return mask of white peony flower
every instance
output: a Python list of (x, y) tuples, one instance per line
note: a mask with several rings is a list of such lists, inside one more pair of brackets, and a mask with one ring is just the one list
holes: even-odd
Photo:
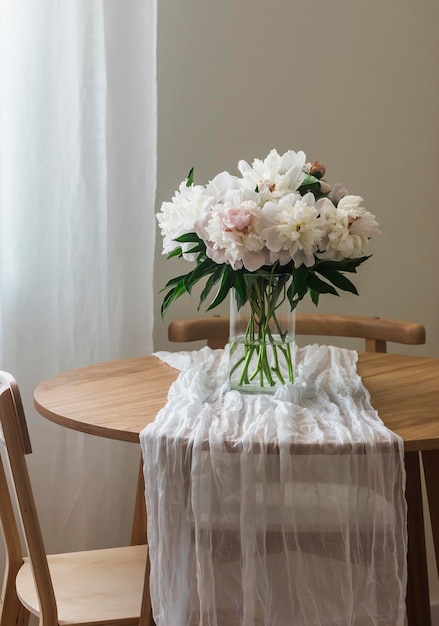
[(320, 248), (322, 252), (318, 257), (337, 261), (347, 258), (358, 258), (364, 255), (370, 238), (380, 234), (379, 225), (374, 215), (360, 206), (364, 199), (358, 196), (348, 195), (340, 199), (337, 207), (328, 199), (319, 200), (316, 205), (320, 211), (325, 224), (325, 235)]
[(257, 188), (261, 195), (263, 201), (273, 199), (277, 199), (297, 190), (305, 178), (304, 168), (306, 159), (305, 153), (301, 151), (297, 152), (289, 151), (280, 156), (276, 150), (272, 150), (264, 160), (255, 159), (251, 167), (246, 161), (241, 160), (237, 166), (244, 179), (246, 186), (253, 190)]
[(195, 261), (196, 255), (186, 253), (195, 245), (192, 243), (186, 243), (180, 244), (174, 240), (180, 236), (187, 233), (194, 232), (194, 227), (195, 223), (206, 208), (212, 205), (216, 200), (216, 196), (207, 194), (205, 188), (199, 185), (186, 187), (186, 180), (180, 184), (179, 190), (175, 194), (171, 202), (163, 202), (160, 211), (157, 215), (157, 219), (163, 236), (163, 254), (168, 254), (178, 247), (181, 247), (184, 253), (183, 256), (187, 261)]
[(280, 265), (286, 265), (292, 258), (296, 268), (303, 264), (310, 268), (315, 262), (314, 254), (318, 249), (319, 244), (324, 233), (320, 223), (319, 214), (315, 206), (315, 199), (313, 193), (308, 193), (303, 197), (299, 194), (289, 194), (281, 198), (278, 203), (268, 202), (264, 205), (262, 212), (268, 225), (262, 230), (261, 235), (270, 251), (270, 259), (273, 263), (279, 259)]
[(205, 210), (203, 215), (195, 226), (198, 236), (206, 242), (206, 254), (218, 264), (229, 263), (235, 271), (244, 267), (250, 271), (255, 271), (265, 264), (268, 259), (264, 249), (264, 243), (260, 237), (261, 223), (261, 210), (258, 204), (258, 194), (250, 190), (240, 190), (227, 193), (225, 202), (216, 204), (211, 211)]
[(224, 200), (226, 194), (233, 190), (243, 188), (243, 180), (225, 171), (216, 176), (210, 181), (206, 187), (206, 193), (215, 197), (217, 202), (220, 202)]

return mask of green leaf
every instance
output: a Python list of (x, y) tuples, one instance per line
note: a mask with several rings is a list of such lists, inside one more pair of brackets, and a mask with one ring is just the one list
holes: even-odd
[(238, 309), (240, 309), (247, 301), (247, 293), (246, 289), (245, 280), (243, 274), (239, 272), (235, 272), (232, 276), (233, 280), (233, 285), (235, 289)]
[(192, 232), (190, 233), (186, 233), (174, 239), (178, 242), (181, 243), (198, 243), (202, 241), (198, 236), (196, 233)]
[(231, 267), (227, 265), (224, 270), (220, 286), (218, 291), (214, 299), (210, 305), (207, 309), (207, 311), (211, 310), (217, 306), (224, 301), (230, 290), (233, 286), (233, 271)]
[(220, 279), (224, 270), (224, 266), (220, 265), (214, 271), (208, 279), (205, 286), (200, 295), (200, 302), (199, 300), (198, 310), (200, 309), (201, 305), (206, 299), (213, 287)]
[(345, 276), (339, 272), (327, 271), (324, 272), (319, 269), (315, 270), (320, 273), (330, 282), (337, 287), (345, 291), (358, 295), (358, 292), (354, 284)]
[(324, 195), (320, 193), (320, 185), (317, 181), (317, 183), (304, 186), (304, 185), (301, 186), (299, 190), (299, 191), (303, 197), (306, 193), (312, 192), (314, 196), (320, 195), (318, 196), (322, 196)]
[(308, 276), (307, 283), (308, 288), (322, 294), (326, 293), (330, 293), (337, 296), (339, 295), (333, 286), (317, 277), (313, 272), (309, 272)]
[(198, 253), (198, 252), (205, 253), (206, 249), (206, 247), (204, 243), (202, 242), (200, 242), (193, 247), (186, 251), (187, 254), (191, 254)]
[(289, 300), (291, 308), (294, 309), (302, 298), (306, 295), (307, 289), (307, 283), (309, 271), (304, 265), (302, 265), (294, 270), (293, 273), (292, 281), (287, 291), (287, 296)]
[(216, 264), (210, 258), (206, 258), (205, 260), (197, 265), (194, 270), (193, 270), (186, 275), (184, 282), (187, 292), (190, 294), (193, 286), (206, 276), (212, 273), (216, 269)]
[(306, 193), (311, 192), (314, 194), (320, 194), (321, 196), (320, 189), (320, 181), (314, 176), (307, 174), (304, 179), (298, 190), (303, 197)]
[(319, 183), (319, 180), (314, 176), (310, 174), (306, 174), (299, 188), (299, 192), (303, 186), (311, 185), (317, 183)]
[(161, 291), (162, 292), (169, 288), (169, 287), (174, 286), (184, 279), (186, 275), (180, 275), (169, 280)]
[(192, 167), (188, 174), (186, 182), (186, 186), (189, 187), (193, 184), (194, 180), (194, 167)]
[(180, 256), (179, 257), (182, 255), (182, 251), (181, 247), (178, 247), (174, 249), (174, 250), (167, 254), (167, 259), (170, 259), (176, 256)]
[(311, 299), (315, 306), (318, 306), (319, 299), (320, 293), (310, 288), (308, 288), (308, 293)]
[(176, 286), (167, 293), (163, 301), (161, 308), (161, 313), (162, 319), (165, 314), (171, 303), (185, 293), (186, 293), (186, 289), (184, 284), (184, 280), (181, 280)]
[(356, 268), (368, 259), (369, 259), (371, 255), (365, 256), (354, 259), (346, 259), (339, 261), (318, 261), (315, 266), (315, 270), (321, 271), (321, 269), (325, 270), (347, 272), (356, 273)]

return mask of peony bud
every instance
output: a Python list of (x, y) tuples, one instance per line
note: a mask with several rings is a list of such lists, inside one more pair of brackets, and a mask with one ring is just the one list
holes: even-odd
[(336, 183), (333, 187), (329, 197), (335, 206), (337, 206), (339, 202), (344, 196), (348, 195), (348, 191), (347, 190), (342, 184), (338, 183)]
[(309, 172), (311, 175), (318, 179), (322, 179), (325, 174), (326, 170), (324, 166), (320, 162), (316, 161), (310, 165)]
[(320, 187), (320, 192), (323, 194), (327, 194), (331, 192), (332, 188), (326, 181), (319, 181)]

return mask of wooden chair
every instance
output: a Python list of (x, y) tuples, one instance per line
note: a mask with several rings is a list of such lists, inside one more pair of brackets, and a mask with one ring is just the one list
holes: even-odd
[[(13, 489), (9, 488), (4, 466), (0, 459), (0, 516), (7, 554), (7, 561), (0, 610), (0, 626), (27, 626), (31, 613), (38, 616), (40, 626), (94, 626), (108, 624), (123, 626), (142, 624), (146, 626), (152, 623), (148, 584), (143, 595), (145, 580), (149, 581), (149, 563), (146, 545), (50, 555), (46, 554), (26, 463), (25, 455), (31, 453), (31, 446), (19, 390), (13, 378), (8, 374), (0, 371), (0, 420)], [(29, 557), (23, 556), (13, 501), (17, 503)]]
[[(349, 315), (296, 313), (296, 323), (295, 327), (296, 335), (325, 336), (333, 336), (355, 338), (361, 338), (365, 340), (365, 350), (371, 352), (387, 352), (387, 341), (403, 344), (416, 345), (425, 344), (425, 329), (422, 324), (381, 318)], [(168, 339), (173, 342), (190, 342), (200, 340), (206, 340), (208, 346), (214, 349), (223, 348), (228, 341), (229, 331), (229, 318), (225, 316), (218, 316), (208, 317), (204, 317), (172, 321), (168, 328)]]
[[(387, 349), (387, 342), (409, 345), (425, 344), (425, 328), (422, 324), (375, 317), (345, 315), (296, 313), (295, 335), (324, 336), (333, 336), (365, 339), (365, 351), (386, 353)], [(408, 624), (428, 626), (431, 622), (430, 614), (425, 612), (424, 607), (428, 606), (429, 596), (427, 567), (426, 563), (424, 525), (421, 486), (419, 452), (406, 452), (405, 459), (407, 474), (406, 494), (412, 503), (416, 502), (416, 506), (408, 509), (408, 528), (409, 532), (407, 606)], [(213, 349), (222, 348), (228, 342), (229, 328), (229, 318), (225, 316), (205, 317), (172, 321), (168, 328), (168, 339), (173, 342), (189, 342), (201, 340), (207, 341), (207, 345)]]

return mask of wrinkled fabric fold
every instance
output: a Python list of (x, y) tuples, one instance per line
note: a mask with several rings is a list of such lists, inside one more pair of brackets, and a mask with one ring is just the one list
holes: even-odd
[(181, 371), (169, 391), (168, 402), (151, 425), (147, 426), (140, 435), (144, 463), (151, 570), (151, 596), (156, 626), (324, 626), (403, 625), (405, 620), (406, 556), (407, 547), (404, 456), (402, 440), (383, 425), (356, 370), (357, 352), (333, 347), (312, 345), (297, 350), (298, 384), (281, 387), (274, 395), (244, 395), (227, 388), (228, 350), (203, 349), (195, 352), (157, 353), (157, 357)]

